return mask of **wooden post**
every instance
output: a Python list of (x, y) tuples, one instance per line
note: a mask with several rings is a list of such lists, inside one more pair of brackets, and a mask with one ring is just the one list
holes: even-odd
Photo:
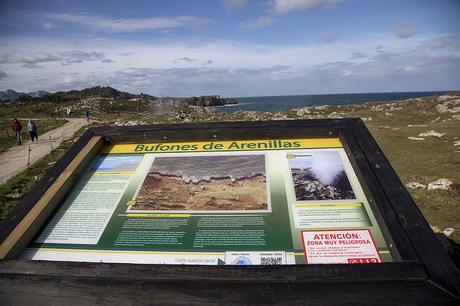
[(30, 159), (31, 149), (31, 145), (29, 145), (28, 152), (27, 169), (30, 165)]

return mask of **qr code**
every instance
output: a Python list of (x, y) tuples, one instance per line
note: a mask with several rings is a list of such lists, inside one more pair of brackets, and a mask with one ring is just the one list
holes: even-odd
[(281, 265), (282, 263), (282, 257), (262, 257), (260, 258), (261, 262), (261, 265)]

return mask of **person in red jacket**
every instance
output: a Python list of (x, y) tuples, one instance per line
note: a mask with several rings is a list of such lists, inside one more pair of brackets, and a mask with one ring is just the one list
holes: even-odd
[(11, 124), (11, 129), (14, 134), (15, 134), (17, 141), (18, 145), (21, 145), (22, 141), (22, 137), (21, 134), (22, 130), (22, 126), (18, 119), (16, 118), (15, 117)]

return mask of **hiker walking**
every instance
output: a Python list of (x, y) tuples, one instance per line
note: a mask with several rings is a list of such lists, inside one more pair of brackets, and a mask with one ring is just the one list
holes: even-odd
[(22, 130), (22, 126), (21, 124), (17, 118), (14, 118), (11, 124), (11, 129), (13, 133), (14, 134), (15, 134), (17, 140), (17, 144), (20, 145), (21, 145), (22, 141), (22, 138), (21, 134)]
[(90, 114), (89, 111), (85, 110), (84, 113), (85, 119), (86, 117), (87, 122), (89, 122), (89, 118)]
[(28, 131), (32, 142), (34, 142), (34, 138), (36, 140), (38, 140), (37, 129), (37, 127), (35, 123), (31, 120), (29, 120), (27, 125), (27, 129)]
[(66, 109), (67, 115), (68, 116), (66, 117), (71, 118), (72, 114), (72, 109), (73, 108), (69, 107)]

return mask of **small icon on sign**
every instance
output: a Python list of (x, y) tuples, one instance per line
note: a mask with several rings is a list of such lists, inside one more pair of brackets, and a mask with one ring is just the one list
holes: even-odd
[(231, 263), (234, 265), (251, 265), (252, 263), (250, 259), (244, 256), (239, 256), (239, 257)]

